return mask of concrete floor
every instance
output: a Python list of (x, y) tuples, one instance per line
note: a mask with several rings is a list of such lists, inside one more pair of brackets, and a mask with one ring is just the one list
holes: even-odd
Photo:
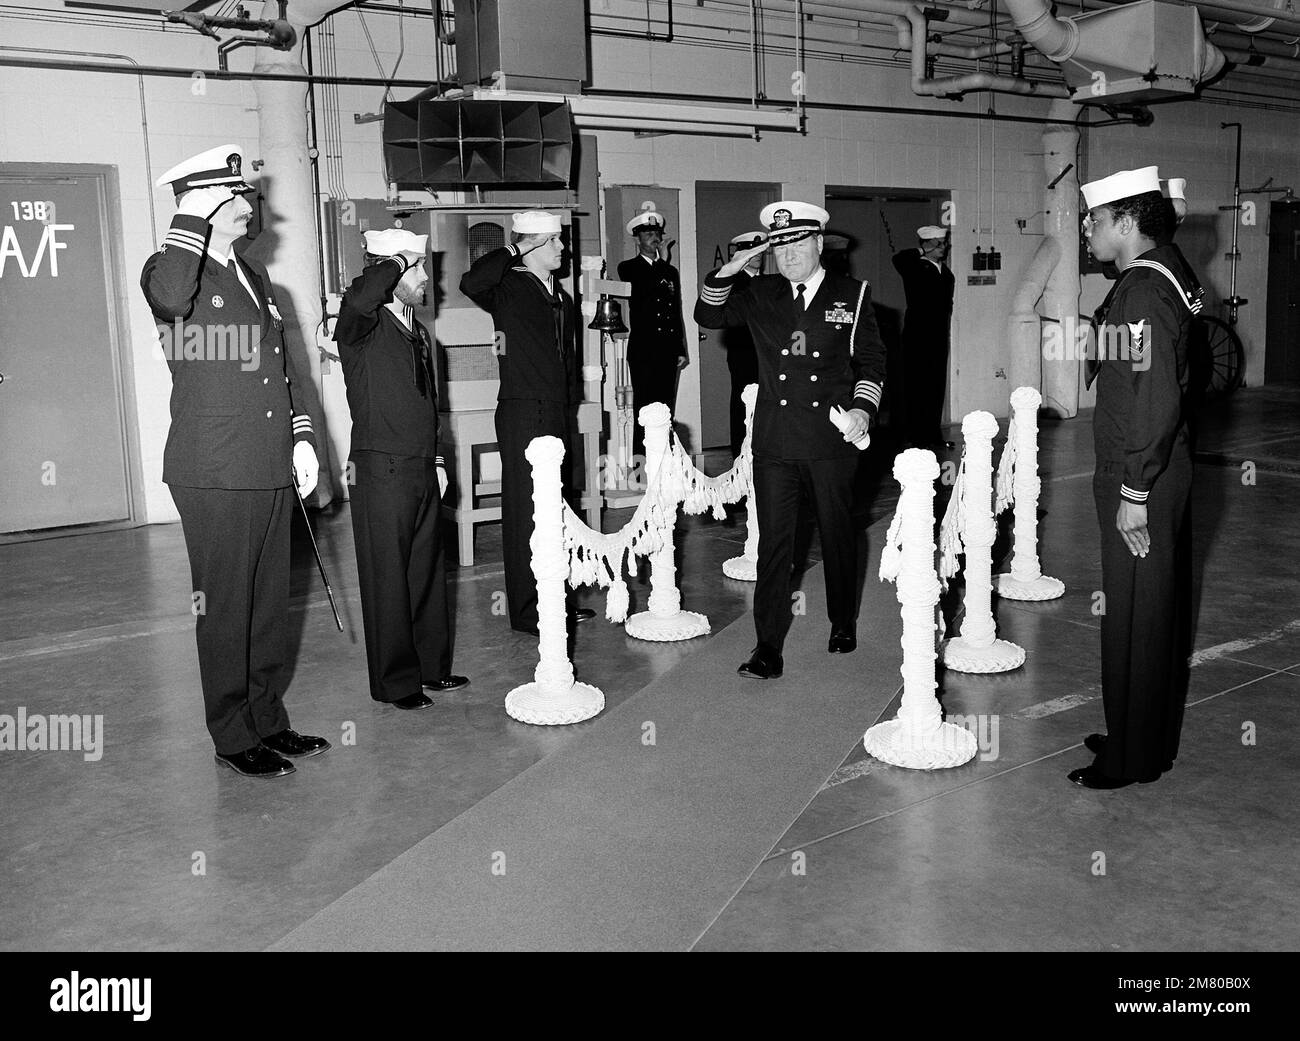
[[(1001, 634), (1028, 648), (1026, 668), (996, 678), (945, 674), (941, 691), (947, 713), (979, 717), (986, 750), (970, 765), (934, 774), (901, 770), (868, 759), (856, 734), (844, 734), (845, 760), (697, 943), (699, 949), (970, 949), (1194, 950), (1293, 949), (1300, 939), (1300, 869), (1294, 789), (1300, 668), (1300, 556), (1300, 389), (1247, 389), (1206, 412), (1194, 498), (1198, 573), (1196, 651), (1181, 757), (1161, 783), (1102, 794), (1073, 788), (1063, 775), (1089, 759), (1079, 741), (1101, 725), (1097, 629), (1090, 598), (1100, 586), (1089, 417), (1041, 428), (1043, 568), (1067, 582), (1067, 596), (1047, 605), (997, 604)], [(367, 696), (347, 506), (320, 514), (315, 525), (349, 632), (337, 634), (304, 539), (295, 543), (293, 627), (296, 669), (287, 700), (295, 728), (329, 736), (337, 747), (281, 782), (248, 782), (214, 765), (199, 700), (187, 560), (178, 524), (0, 546), (0, 713), (102, 713), (106, 751), (97, 763), (68, 752), (0, 752), (0, 947), (12, 949), (261, 949), (587, 727), (548, 730), (514, 724), (500, 708), (505, 691), (532, 676), (536, 642), (512, 633), (492, 608), (502, 587), (498, 528), (479, 528), (476, 566), (456, 571), (457, 668), (474, 681), (427, 712), (408, 715), (374, 705)], [(716, 631), (748, 612), (753, 587), (721, 578), (719, 564), (743, 544), (744, 524), (687, 519), (679, 532), (679, 574), (685, 606), (707, 612)], [(618, 628), (594, 621), (578, 631), (575, 667), (616, 705), (708, 641), (679, 646), (633, 642)], [(880, 525), (893, 509), (891, 484), (884, 482), (867, 518)], [(894, 596), (869, 575), (865, 596)]]

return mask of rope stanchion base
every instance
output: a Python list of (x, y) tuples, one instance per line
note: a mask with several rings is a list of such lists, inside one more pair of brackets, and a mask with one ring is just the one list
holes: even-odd
[(605, 701), (603, 693), (600, 689), (582, 682), (576, 682), (567, 690), (545, 689), (539, 682), (534, 681), (514, 688), (506, 695), (505, 708), (508, 715), (519, 722), (537, 725), (565, 725), (581, 722), (597, 715), (604, 709)]
[(902, 721), (895, 719), (872, 726), (863, 736), (863, 746), (870, 755), (892, 765), (912, 769), (944, 769), (962, 765), (977, 756), (978, 747), (974, 734), (964, 728), (951, 723), (941, 723), (939, 729), (920, 743), (904, 728)]
[(972, 645), (959, 636), (943, 642), (940, 647), (939, 658), (944, 667), (957, 672), (982, 674), (1006, 672), (1021, 667), (1026, 659), (1025, 649), (1007, 640), (995, 639), (991, 645), (982, 647)]
[(1058, 579), (1044, 575), (1030, 581), (1018, 580), (1009, 573), (996, 575), (993, 579), (994, 588), (999, 596), (1008, 600), (1032, 602), (1057, 599), (1064, 595), (1065, 589), (1064, 583)]
[(757, 574), (757, 561), (746, 557), (742, 555), (726, 560), (722, 565), (723, 572), (726, 577), (741, 581), (756, 582)]
[(657, 616), (646, 610), (630, 616), (625, 623), (625, 630), (629, 636), (647, 641), (664, 642), (682, 641), (709, 634), (711, 630), (708, 618), (698, 612), (680, 611), (670, 616)]

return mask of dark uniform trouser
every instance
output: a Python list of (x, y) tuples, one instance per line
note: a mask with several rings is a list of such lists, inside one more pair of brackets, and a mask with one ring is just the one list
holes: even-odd
[(567, 470), (572, 447), (569, 442), (569, 407), (561, 402), (518, 399), (505, 399), (498, 402), (495, 419), (502, 473), (502, 532), (505, 579), (510, 625), (516, 629), (536, 629), (538, 622), (536, 581), (532, 571), (530, 541), (533, 530), (533, 486), (531, 468), (524, 454), (532, 438), (547, 435), (559, 437), (565, 443), (566, 455), (562, 470)]
[(353, 451), (355, 483), (351, 491), (351, 508), (371, 696), (375, 701), (392, 702), (421, 692), (421, 681), (432, 682), (445, 678), (451, 669), (451, 648), (445, 562), (440, 537), (440, 497), (435, 462), (432, 458), (404, 456), (372, 451)]
[(757, 639), (780, 653), (792, 621), (791, 578), (794, 545), (802, 488), (810, 493), (821, 541), (828, 616), (833, 626), (855, 627), (856, 615), (857, 544), (851, 516), (857, 459), (782, 460), (755, 456), (753, 470), (759, 527), (759, 545), (754, 609)]
[(1099, 460), (1093, 481), (1102, 548), (1102, 578), (1105, 612), (1102, 616), (1103, 701), (1108, 734), (1105, 752), (1095, 763), (1108, 776), (1127, 779), (1153, 778), (1177, 755), (1186, 692), (1187, 660), (1190, 649), (1191, 526), (1188, 508), (1193, 466), (1186, 445), (1176, 445), (1170, 463), (1151, 489), (1147, 507), (1151, 548), (1146, 558), (1132, 556), (1115, 525), (1125, 464)]
[(629, 340), (628, 366), (633, 390), (634, 455), (644, 455), (644, 431), (638, 420), (641, 408), (648, 404), (659, 402), (664, 403), (675, 415), (675, 395), (678, 371), (676, 345), (642, 341), (634, 348)]
[(218, 754), (233, 754), (255, 747), (261, 738), (277, 733), (291, 725), (283, 704), (291, 550), (292, 488), (236, 490), (169, 486), (180, 515), (191, 569), (193, 590), (204, 596), (197, 606), (196, 637), (207, 724)]
[(910, 335), (904, 331), (902, 343), (907, 440), (918, 446), (939, 444), (942, 439), (941, 422), (947, 377), (947, 366), (949, 349), (946, 332), (931, 335), (920, 331)]
[(741, 396), (745, 386), (758, 382), (758, 374), (755, 350), (751, 343), (727, 345), (727, 355), (728, 367), (731, 379), (730, 412), (731, 446), (733, 455), (739, 456), (745, 435), (745, 406)]

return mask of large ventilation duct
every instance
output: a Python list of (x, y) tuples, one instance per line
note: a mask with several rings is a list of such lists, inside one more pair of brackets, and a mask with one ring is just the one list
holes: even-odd
[(1049, 119), (1057, 121), (1043, 129), (1045, 236), (1027, 267), (1009, 313), (1006, 329), (1009, 352), (1009, 373), (1011, 386), (1033, 386), (1041, 389), (1044, 406), (1066, 419), (1077, 414), (1079, 397), (1079, 358), (1075, 349), (1080, 289), (1079, 250), (1079, 185), (1077, 168), (1073, 166), (1080, 131), (1071, 123), (1076, 113), (1071, 102), (1057, 99), (1050, 108)]
[[(267, 184), (273, 231), (262, 238), (274, 244), (268, 255), (260, 256), (261, 239), (252, 248), (266, 264), (280, 295), (281, 307), (287, 295), (293, 313), (286, 316), (287, 347), (300, 362), (305, 353), (311, 367), (313, 388), (321, 387), (316, 332), (321, 326), (322, 316), (318, 278), (320, 245), (316, 230), (316, 204), (304, 115), (307, 84), (299, 81), (260, 79), (253, 83), (259, 115), (259, 180)], [(300, 57), (304, 29), (340, 6), (339, 0), (291, 0), (287, 16), (297, 32), (298, 42), (287, 52), (259, 46), (254, 69), (255, 73), (305, 77)], [(318, 394), (313, 392), (308, 405), (316, 419), (321, 477), (313, 499), (319, 503), (330, 501), (335, 495), (334, 476), (339, 473), (327, 435), (329, 426)], [(278, 3), (268, 0), (262, 17), (273, 18), (278, 12)]]
[(1061, 68), (1075, 101), (1081, 103), (1139, 103), (1194, 95), (1198, 85), (1217, 76), (1227, 63), (1224, 54), (1206, 39), (1199, 12), (1195, 8), (1151, 0), (1091, 12), (1071, 18), (1058, 18), (1052, 14), (1046, 0), (1005, 0), (1014, 21), (1024, 39)]

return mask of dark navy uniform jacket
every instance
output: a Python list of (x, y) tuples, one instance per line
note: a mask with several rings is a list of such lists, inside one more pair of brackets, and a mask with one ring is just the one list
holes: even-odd
[(1129, 502), (1145, 505), (1152, 486), (1168, 465), (1172, 451), (1190, 451), (1184, 403), (1189, 381), (1188, 354), (1191, 324), (1201, 307), (1202, 290), (1176, 246), (1163, 244), (1143, 254), (1121, 274), (1092, 321), (1098, 353), (1096, 413), (1093, 421), (1097, 462), (1118, 462), (1125, 466), (1120, 495)]
[(493, 317), (495, 328), (503, 337), (497, 349), (500, 372), (499, 400), (541, 400), (569, 404), (579, 401), (572, 299), (556, 279), (554, 296), (543, 281), (518, 262), (518, 251), (510, 245), (492, 251), (479, 258), (461, 278), (460, 290)]
[(661, 357), (674, 359), (687, 356), (679, 274), (675, 267), (662, 259), (656, 259), (653, 264), (639, 256), (620, 262), (617, 269), (618, 279), (631, 284), (630, 334), (628, 341), (628, 360), (650, 361)]
[[(159, 251), (146, 260), (140, 283), (156, 321), (172, 375), (171, 424), (164, 455), (163, 482), (196, 488), (269, 489), (292, 485), (292, 451), (295, 441), (304, 440), (316, 448), (311, 418), (295, 396), (297, 374), (286, 348), (283, 326), (269, 275), (261, 263), (237, 256), (225, 267), (205, 253), (210, 226), (202, 217), (177, 213)], [(233, 265), (240, 264), (257, 299), (240, 282)]]
[(892, 256), (893, 265), (903, 280), (906, 302), (906, 309), (902, 335), (904, 340), (948, 344), (955, 289), (955, 275), (945, 266), (937, 266), (922, 255), (919, 249), (907, 249)]
[(405, 273), (399, 263), (383, 261), (365, 267), (345, 292), (333, 336), (338, 343), (352, 419), (351, 445), (352, 451), (375, 451), (411, 457), (433, 458), (442, 465), (439, 449), (439, 419), (432, 337), (414, 317), (408, 330), (386, 305), (393, 299), (393, 291)]
[(803, 313), (795, 321), (793, 285), (781, 274), (759, 276), (737, 289), (738, 277), (720, 278), (713, 272), (707, 276), (694, 312), (696, 323), (706, 328), (748, 325), (754, 341), (759, 371), (759, 389), (754, 422), (753, 453), (780, 459), (857, 458), (858, 449), (846, 442), (828, 417), (831, 406), (862, 409), (875, 421), (885, 375), (885, 349), (876, 324), (868, 286), (863, 282), (828, 271)]

